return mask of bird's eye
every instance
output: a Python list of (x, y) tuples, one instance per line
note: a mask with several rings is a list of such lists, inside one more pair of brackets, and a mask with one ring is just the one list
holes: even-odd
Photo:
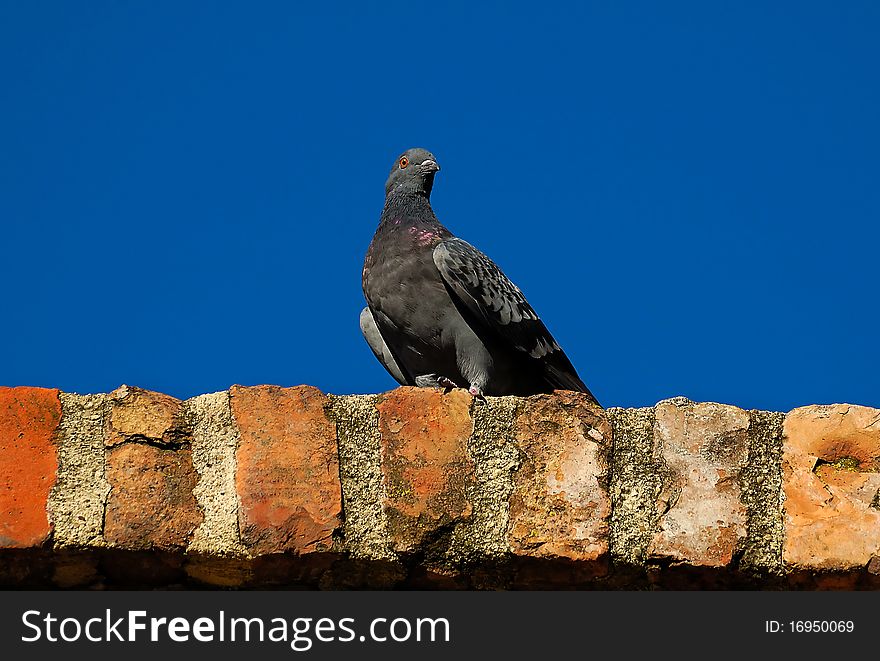
[(401, 157), (399, 161), (399, 165), (400, 169), (405, 169), (409, 165), (409, 161), (407, 157), (403, 156), (405, 157)]

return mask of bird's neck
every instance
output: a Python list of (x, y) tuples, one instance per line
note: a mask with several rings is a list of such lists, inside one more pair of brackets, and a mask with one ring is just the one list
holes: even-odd
[(386, 197), (385, 205), (383, 209), (381, 224), (406, 225), (404, 226), (425, 225), (442, 227), (436, 217), (431, 207), (429, 198), (426, 194), (419, 192), (410, 192), (396, 191)]

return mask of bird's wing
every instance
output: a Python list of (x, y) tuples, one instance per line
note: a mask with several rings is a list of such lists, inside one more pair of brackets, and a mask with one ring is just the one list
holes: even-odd
[(368, 306), (362, 310), (360, 317), (360, 326), (363, 334), (369, 346), (376, 357), (394, 379), (401, 385), (408, 385), (409, 383), (401, 368), (381, 334), (372, 312)]
[(450, 238), (439, 243), (433, 250), (433, 259), (455, 301), (466, 309), (475, 320), (511, 346), (543, 364), (545, 377), (552, 387), (588, 393), (593, 396), (578, 376), (572, 364), (523, 295), (519, 288), (511, 282), (491, 259), (468, 243), (458, 238)]

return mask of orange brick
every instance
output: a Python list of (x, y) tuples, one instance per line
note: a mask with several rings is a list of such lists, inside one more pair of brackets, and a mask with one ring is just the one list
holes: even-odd
[[(576, 393), (560, 391), (551, 395), (537, 395), (524, 401), (514, 422), (514, 440), (522, 452), (522, 465), (514, 476), (514, 491), (510, 500), (509, 542), (513, 553), (521, 559), (561, 559), (559, 578), (564, 582), (604, 574), (607, 569), (609, 546), (608, 536), (611, 507), (607, 488), (612, 431), (604, 411), (590, 402), (587, 396)], [(519, 582), (553, 582), (548, 566), (541, 570), (520, 573)]]
[(654, 431), (655, 455), (663, 459), (663, 488), (655, 505), (659, 514), (659, 528), (654, 535), (648, 549), (650, 558), (693, 566), (719, 568), (729, 566), (746, 535), (747, 509), (741, 498), (739, 481), (748, 459), (748, 435), (750, 420), (748, 412), (733, 406), (713, 403), (678, 402), (667, 399), (656, 406), (656, 421)]
[(473, 430), (470, 409), (472, 398), (465, 390), (455, 390), (446, 394), (434, 389), (403, 387), (385, 394), (377, 405), (381, 440), (383, 477), (387, 494), (385, 507), (394, 548), (399, 551), (413, 550), (427, 535), (450, 523), (471, 516), (472, 507), (467, 494), (473, 483), (473, 465), (468, 455), (467, 444)]
[(880, 554), (880, 427), (880, 410), (861, 406), (839, 404), (828, 406), (809, 406), (796, 409), (786, 415), (783, 431), (783, 486), (785, 494), (784, 515), (785, 535), (782, 560), (790, 567), (803, 570), (858, 571), (876, 564)]
[(109, 544), (126, 549), (180, 550), (186, 548), (196, 528), (202, 521), (202, 514), (192, 493), (198, 478), (192, 462), (191, 452), (188, 448), (168, 449), (137, 442), (126, 442), (109, 450), (107, 460), (107, 478), (111, 488), (106, 507), (104, 536)]
[(110, 410), (105, 438), (107, 471), (106, 476), (111, 488), (106, 506), (104, 537), (110, 545), (126, 549), (150, 549), (171, 550), (185, 548), (203, 517), (192, 492), (198, 478), (192, 462), (188, 424), (181, 416), (182, 403), (177, 399), (164, 394), (123, 385), (110, 394)]
[(285, 388), (273, 386), (244, 387), (235, 386), (230, 391), (232, 412), (240, 431), (241, 439), (236, 455), (237, 461), (236, 485), (241, 502), (239, 521), (243, 543), (257, 554), (289, 552), (305, 554), (331, 549), (333, 532), (341, 525), (342, 503), (335, 426), (324, 411), (329, 399), (318, 389), (308, 386)]
[(61, 407), (58, 390), (28, 387), (0, 387), (0, 548), (23, 548), (41, 545), (52, 532), (47, 513), (47, 503), (50, 490), (55, 483), (58, 464), (54, 435), (61, 417)]
[(111, 393), (111, 409), (108, 426), (108, 433), (105, 440), (106, 445), (111, 446), (130, 440), (144, 440), (159, 444), (172, 444), (181, 440), (180, 436), (184, 435), (178, 416), (181, 408), (180, 400), (164, 394), (123, 385)]

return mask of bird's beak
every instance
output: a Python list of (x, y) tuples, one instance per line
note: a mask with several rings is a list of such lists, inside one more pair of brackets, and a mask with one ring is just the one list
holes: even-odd
[(440, 170), (440, 166), (433, 160), (427, 159), (420, 164), (419, 167), (421, 170), (430, 173), (435, 173)]

